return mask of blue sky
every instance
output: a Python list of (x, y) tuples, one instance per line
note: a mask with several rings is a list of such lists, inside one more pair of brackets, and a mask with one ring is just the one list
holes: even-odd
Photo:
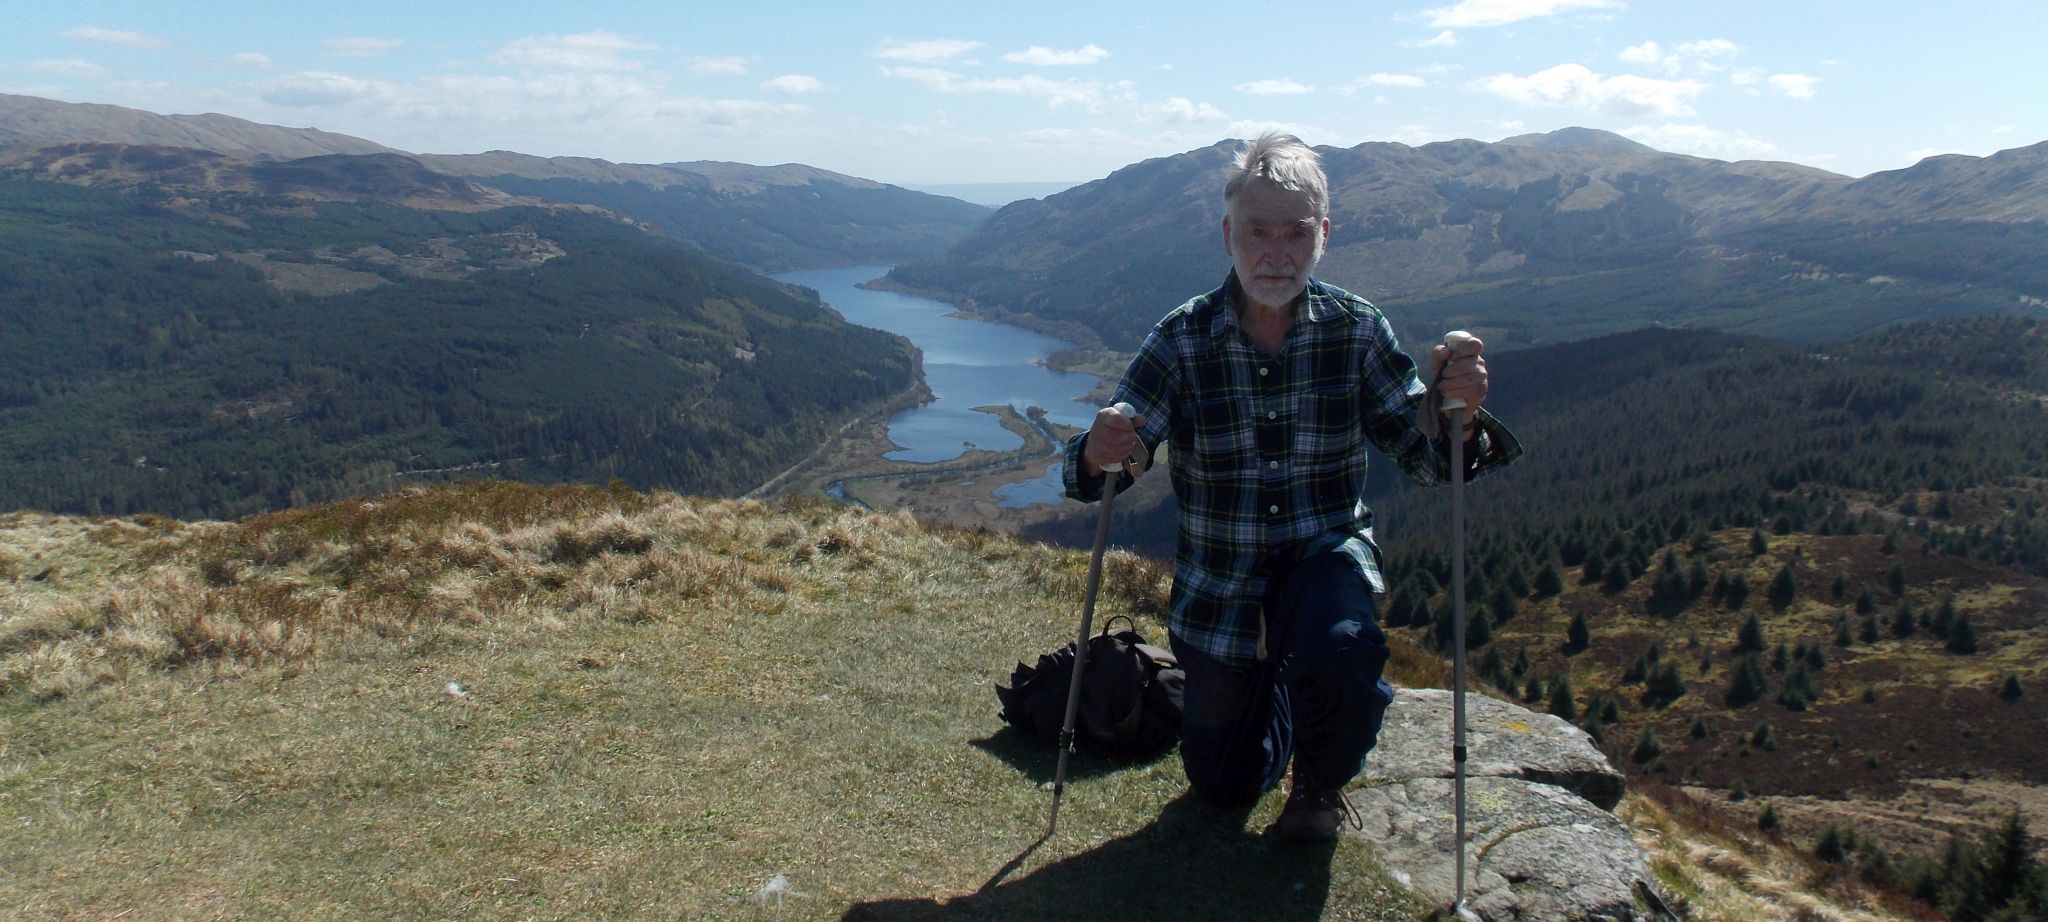
[(766, 164), (796, 162), (900, 184), (1090, 180), (1133, 162), (1280, 127), (1321, 145), (1498, 138), (1571, 126), (1606, 128), (1661, 149), (1721, 159), (1788, 160), (1855, 176), (1908, 166), (1930, 153), (1984, 154), (2048, 140), (2048, 1), (2008, 0), (1951, 4), (1817, 0), (1428, 0), (1331, 4), (846, 2), (389, 2), (310, 4), (75, 0), (10, 9), (0, 44), (0, 92), (128, 106), (166, 114), (216, 112), (272, 124), (321, 127), (416, 152), (465, 153), (493, 149), (638, 162), (726, 160)]

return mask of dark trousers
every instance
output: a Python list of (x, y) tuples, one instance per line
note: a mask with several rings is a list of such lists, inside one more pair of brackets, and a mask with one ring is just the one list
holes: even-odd
[(1320, 790), (1341, 789), (1364, 768), (1366, 755), (1375, 743), (1393, 691), (1381, 676), (1389, 651), (1375, 618), (1371, 589), (1352, 561), (1337, 552), (1312, 557), (1273, 575), (1264, 603), (1268, 658), (1256, 664), (1236, 667), (1192, 648), (1174, 636), (1172, 646), (1185, 672), (1181, 754), (1193, 790), (1218, 806), (1246, 803), (1276, 786), (1293, 760), (1298, 783)]

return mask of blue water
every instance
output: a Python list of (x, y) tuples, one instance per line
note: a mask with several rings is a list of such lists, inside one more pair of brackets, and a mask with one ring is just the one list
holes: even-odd
[[(1071, 343), (1008, 325), (951, 316), (952, 305), (899, 293), (859, 289), (857, 284), (882, 276), (887, 268), (868, 267), (793, 271), (774, 275), (775, 279), (816, 289), (826, 303), (853, 323), (901, 334), (923, 350), (924, 373), (935, 400), (897, 415), (889, 423), (888, 436), (898, 447), (884, 456), (891, 460), (932, 463), (957, 459), (970, 450), (1008, 451), (1023, 447), (1022, 438), (1002, 427), (996, 414), (974, 411), (979, 406), (1041, 407), (1051, 421), (1082, 428), (1091, 423), (1097, 408), (1080, 399), (1098, 384), (1094, 376), (1052, 370), (1036, 363)], [(1059, 476), (1056, 464), (1048, 496), (1042, 479), (1006, 487), (997, 493), (1007, 507), (1059, 501)]]

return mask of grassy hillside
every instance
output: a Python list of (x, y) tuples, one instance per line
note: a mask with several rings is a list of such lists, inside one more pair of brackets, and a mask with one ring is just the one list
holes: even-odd
[[(538, 487), (497, 482), (424, 488), (225, 523), (0, 515), (0, 855), (0, 906), (11, 918), (418, 917), (510, 918), (1071, 919), (1079, 892), (1106, 918), (1146, 913), (1169, 893), (1216, 919), (1418, 919), (1426, 914), (1353, 842), (1325, 851), (1275, 847), (1256, 834), (1278, 811), (1272, 796), (1239, 825), (1189, 804), (1177, 758), (1128, 764), (1080, 757), (1055, 839), (1028, 851), (1044, 828), (1052, 754), (1001, 734), (990, 683), (1072, 631), (1086, 562), (1082, 554), (822, 504), (768, 506), (583, 487)], [(1702, 823), (1684, 808), (1633, 796), (1624, 807), (1664, 877), (1700, 920), (1749, 920), (1793, 908), (1843, 919), (1899, 918), (1879, 901), (1763, 834)], [(1120, 553), (1110, 557), (1103, 610), (1135, 613), (1150, 634), (1165, 588), (1164, 567)], [(1393, 678), (1402, 685), (1443, 684), (1444, 666), (1397, 636)]]
[[(0, 508), (227, 516), (431, 479), (484, 473), (538, 480), (607, 480), (708, 492), (741, 490), (771, 475), (848, 414), (911, 386), (913, 357), (902, 339), (843, 323), (809, 296), (695, 252), (683, 244), (598, 215), (532, 208), (424, 211), (367, 201), (323, 201), (264, 193), (177, 194), (149, 187), (123, 192), (40, 182), (0, 182), (0, 366)], [(299, 161), (295, 182), (319, 184), (318, 165)]]

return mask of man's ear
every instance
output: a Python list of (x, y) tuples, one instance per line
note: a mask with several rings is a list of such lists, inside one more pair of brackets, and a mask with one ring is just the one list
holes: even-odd
[(1330, 218), (1326, 217), (1321, 220), (1320, 228), (1323, 240), (1326, 244), (1330, 235), (1332, 225)]
[(1230, 236), (1231, 228), (1231, 218), (1226, 214), (1222, 221), (1223, 242), (1225, 247), (1226, 253), (1234, 258)]

